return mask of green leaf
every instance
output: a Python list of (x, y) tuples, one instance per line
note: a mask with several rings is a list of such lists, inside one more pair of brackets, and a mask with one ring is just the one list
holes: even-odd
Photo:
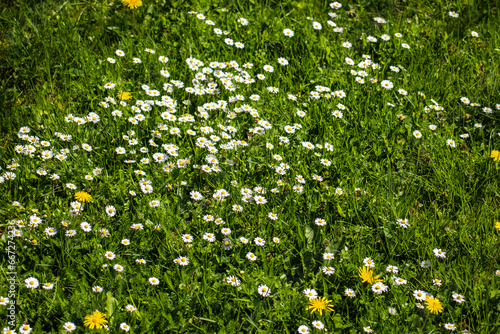
[(339, 213), (342, 217), (346, 217), (345, 213), (344, 212), (338, 203), (337, 204), (337, 208)]
[(108, 321), (110, 322), (110, 326), (112, 322), (112, 317), (116, 308), (118, 304), (118, 301), (113, 297), (111, 292), (109, 290), (106, 295), (107, 298), (106, 303), (106, 309)]
[(307, 226), (306, 225), (305, 232), (305, 236), (307, 240), (307, 244), (309, 246), (307, 247), (312, 246), (314, 238), (314, 231), (311, 227)]

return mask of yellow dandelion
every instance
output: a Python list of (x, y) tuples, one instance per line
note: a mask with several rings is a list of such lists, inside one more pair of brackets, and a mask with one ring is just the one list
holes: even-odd
[(495, 227), (499, 232), (500, 230), (500, 222), (495, 222)]
[(328, 311), (333, 311), (333, 310), (332, 306), (328, 305), (333, 302), (330, 300), (328, 300), (324, 297), (320, 298), (316, 298), (309, 300), (309, 304), (310, 306), (305, 310), (310, 310), (311, 308), (311, 314), (317, 311), (322, 315), (323, 310)]
[(494, 161), (498, 161), (500, 158), (500, 152), (497, 150), (492, 150), (490, 153), (490, 157), (494, 158)]
[(99, 329), (103, 327), (108, 321), (105, 318), (105, 314), (100, 312), (96, 310), (91, 314), (86, 316), (84, 322), (84, 326), (91, 328), (89, 329), (95, 329), (93, 328)]
[(83, 202), (91, 202), (93, 201), (92, 196), (88, 193), (84, 191), (80, 191), (76, 193), (75, 192), (74, 196), (76, 200)]
[(118, 99), (123, 100), (127, 100), (131, 98), (131, 93), (127, 92), (120, 92), (118, 95)]
[(359, 272), (359, 277), (362, 278), (363, 281), (361, 282), (366, 283), (373, 284), (377, 282), (381, 282), (382, 280), (379, 279), (380, 275), (375, 275), (374, 277), (374, 271), (369, 269), (369, 267), (365, 266), (363, 267), (358, 268)]
[(142, 0), (122, 0), (124, 5), (128, 6), (130, 9), (134, 9), (139, 7), (142, 6)]
[(443, 311), (443, 307), (441, 303), (437, 298), (433, 297), (427, 296), (425, 303), (427, 304), (427, 308), (431, 313), (436, 314), (440, 313)]

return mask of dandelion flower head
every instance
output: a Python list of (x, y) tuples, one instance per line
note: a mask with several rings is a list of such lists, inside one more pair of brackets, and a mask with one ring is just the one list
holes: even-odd
[(84, 322), (84, 326), (88, 327), (91, 329), (99, 329), (103, 327), (108, 321), (105, 318), (105, 314), (102, 313), (96, 310), (91, 314), (86, 316)]

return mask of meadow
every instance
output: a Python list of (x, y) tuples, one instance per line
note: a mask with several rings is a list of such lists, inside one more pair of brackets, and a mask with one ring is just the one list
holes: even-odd
[(499, 195), (500, 131), (500, 15), (497, 1), (394, 0), (314, 1), (271, 0), (195, 1), (139, 0), (6, 0), (0, 6), (0, 262), (0, 326), (4, 334), (53, 333), (443, 333), (500, 333), (500, 199)]

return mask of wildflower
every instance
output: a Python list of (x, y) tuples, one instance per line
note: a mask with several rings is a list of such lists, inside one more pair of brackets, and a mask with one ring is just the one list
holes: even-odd
[(455, 141), (451, 139), (447, 139), (446, 144), (447, 142), (447, 145), (453, 148), (455, 148), (456, 144), (455, 146)]
[(113, 206), (106, 206), (105, 211), (108, 216), (111, 217), (115, 216), (116, 212), (116, 208)]
[(372, 258), (368, 257), (363, 260), (364, 265), (370, 267), (370, 268), (374, 268), (375, 266), (375, 264)]
[(439, 258), (446, 258), (446, 253), (444, 252), (440, 249), (435, 248), (433, 251), (435, 256)]
[(126, 305), (125, 308), (126, 310), (130, 312), (134, 312), (136, 310), (136, 306), (135, 308), (134, 306), (129, 304), (130, 305)]
[(321, 321), (317, 320), (313, 320), (315, 321), (312, 321), (312, 326), (317, 329), (320, 330), (325, 330), (325, 326), (324, 325)]
[(215, 242), (216, 238), (214, 234), (210, 233), (206, 233), (203, 235), (203, 239), (208, 241), (211, 242)]
[(403, 219), (399, 218), (398, 220), (397, 218), (397, 223), (400, 227), (404, 228), (408, 228), (410, 226), (409, 221), (409, 220), (405, 218), (406, 219)]
[(422, 301), (426, 300), (427, 296), (427, 293), (421, 290), (415, 290), (413, 293), (413, 295), (417, 300)]
[(132, 224), (131, 227), (132, 229), (137, 230), (143, 230), (144, 228), (142, 224)]
[(122, 272), (124, 270), (123, 266), (119, 265), (120, 264), (115, 264), (113, 268), (114, 270), (118, 272)]
[(155, 208), (153, 207), (157, 207), (162, 203), (158, 200), (152, 200), (154, 201), (150, 201), (149, 204), (150, 207)]
[(428, 268), (432, 265), (431, 264), (429, 261), (425, 260), (421, 262), (421, 267), (424, 268)]
[(332, 253), (324, 253), (323, 255), (323, 259), (328, 261), (334, 259), (334, 254)]
[(287, 59), (281, 57), (277, 59), (278, 63), (284, 66), (287, 66), (289, 63)]
[(99, 329), (101, 328), (108, 322), (105, 318), (105, 314), (100, 312), (96, 310), (92, 314), (85, 316), (84, 321), (84, 326), (89, 328), (92, 329)]
[(391, 81), (387, 80), (383, 80), (381, 83), (381, 86), (384, 88), (389, 89), (393, 88), (393, 83)]
[(367, 266), (362, 267), (358, 268), (359, 273), (359, 277), (362, 278), (362, 282), (365, 283), (371, 284), (382, 281), (378, 278), (380, 278), (380, 275), (375, 275), (374, 277), (374, 271)]
[(272, 212), (269, 212), (268, 217), (272, 220), (276, 220), (278, 219), (278, 215)]
[(328, 300), (324, 297), (319, 298), (309, 299), (309, 307), (306, 308), (306, 310), (312, 310), (311, 314), (318, 310), (321, 316), (323, 311), (328, 311), (330, 312), (334, 310), (330, 304), (333, 302), (331, 300)]
[(266, 241), (264, 239), (257, 237), (254, 240), (255, 244), (259, 246), (264, 246), (264, 245)]
[(128, 325), (124, 322), (120, 324), (120, 329), (122, 329), (124, 331), (128, 332), (130, 330), (130, 326)]
[(308, 334), (310, 333), (309, 328), (305, 325), (301, 325), (300, 327), (299, 325), (298, 332), (304, 334)]
[(427, 304), (427, 308), (431, 313), (436, 314), (440, 313), (443, 311), (443, 307), (441, 303), (437, 298), (429, 296), (426, 296), (425, 303)]
[(49, 228), (46, 228), (44, 232), (45, 232), (46, 235), (50, 236), (54, 236), (57, 232), (57, 230), (56, 229), (52, 227), (47, 227)]
[(238, 278), (239, 277), (233, 276), (232, 275), (227, 277), (226, 276), (226, 280), (227, 284), (231, 284), (233, 286), (238, 286), (242, 283), (241, 282)]
[(452, 297), (455, 302), (460, 303), (460, 304), (465, 302), (465, 299), (463, 295), (458, 294), (454, 293), (453, 295), (452, 293)]
[(317, 22), (313, 22), (313, 28), (317, 30), (321, 30), (322, 28), (322, 27), (321, 23)]
[(387, 272), (398, 273), (398, 269), (399, 270), (397, 266), (395, 266), (391, 265), (387, 267), (386, 270)]
[(90, 232), (92, 229), (91, 225), (86, 222), (82, 222), (80, 225), (80, 226), (84, 232)]
[(355, 297), (355, 293), (354, 290), (347, 288), (346, 288), (344, 292), (344, 294), (348, 297), (353, 298)]
[(238, 22), (242, 25), (245, 26), (249, 24), (249, 21), (248, 20), (244, 18), (241, 18), (236, 21)]
[(310, 289), (308, 288), (303, 291), (303, 292), (309, 299), (313, 299), (317, 298), (318, 294), (315, 289)]
[(261, 204), (259, 205), (266, 204), (267, 202), (267, 201), (265, 197), (261, 196), (255, 196), (254, 199), (256, 204)]
[(191, 198), (194, 200), (198, 201), (203, 199), (203, 195), (200, 192), (196, 191), (191, 191), (190, 194)]
[(393, 280), (395, 285), (399, 286), (400, 285), (406, 285), (407, 283), (408, 282), (404, 279), (399, 277), (394, 277)]
[(103, 228), (103, 229), (100, 230), (101, 236), (102, 237), (109, 237), (110, 234), (108, 229)]
[(155, 277), (150, 277), (148, 280), (151, 285), (156, 286), (154, 285), (159, 285), (160, 281)]
[(329, 276), (335, 273), (335, 269), (334, 267), (330, 267), (324, 266), (322, 269), (323, 273)]
[(64, 323), (63, 327), (67, 332), (71, 332), (75, 330), (76, 329), (76, 325), (74, 323), (70, 322), (65, 322), (67, 323)]
[(99, 286), (94, 286), (93, 288), (92, 286), (92, 291), (95, 293), (101, 293), (103, 290), (103, 288)]
[(451, 331), (455, 331), (456, 330), (456, 326), (453, 324), (449, 323), (445, 323), (444, 326), (444, 328)]
[[(129, 7), (130, 9), (134, 9), (139, 7), (142, 6), (142, 0), (122, 0), (122, 1), (124, 5)], [(117, 50), (117, 56), (118, 55), (120, 56), (120, 54), (118, 54), (118, 51), (121, 51), (119, 50)]]
[(437, 286), (441, 286), (442, 282), (441, 284), (441, 280), (437, 279), (433, 279), (433, 281), (432, 279), (433, 285)]
[(416, 138), (420, 138), (422, 137), (422, 133), (418, 130), (415, 130), (413, 133), (413, 134)]
[(121, 147), (117, 147), (115, 150), (117, 154), (125, 154), (126, 152), (125, 148)]
[(386, 292), (388, 287), (381, 282), (376, 282), (378, 283), (373, 284), (371, 290), (376, 294), (383, 294), (381, 293)]
[(290, 29), (284, 29), (283, 32), (285, 36), (292, 37), (294, 36), (294, 32)]
[(451, 11), (450, 10), (449, 15), (454, 18), (458, 18), (459, 14), (455, 12)]
[(257, 259), (257, 258), (252, 252), (248, 252), (246, 255), (247, 259), (249, 259), (251, 261), (256, 261)]
[(233, 246), (232, 247), (231, 239), (229, 238), (224, 238), (222, 242), (223, 244), (223, 248), (226, 250), (231, 250)]
[(490, 153), (489, 157), (493, 158), (495, 160), (493, 161), (498, 161), (500, 158), (500, 152), (497, 150), (492, 150)]
[(26, 287), (30, 289), (35, 289), (39, 286), (39, 282), (36, 278), (32, 277), (30, 277), (25, 280)]
[(118, 95), (118, 99), (123, 100), (127, 100), (131, 98), (131, 93), (127, 92), (120, 92)]
[(23, 324), (19, 329), (20, 333), (23, 334), (29, 334), (32, 330), (31, 326), (28, 324)]
[(373, 331), (370, 326), (366, 326), (368, 327), (363, 327), (363, 330), (367, 333), (372, 333)]
[(258, 292), (261, 296), (266, 297), (270, 296), (271, 292), (271, 289), (266, 285), (259, 285), (258, 288)]
[(174, 259), (174, 261), (173, 262), (181, 266), (185, 266), (189, 264), (189, 258), (187, 257), (181, 257)]

